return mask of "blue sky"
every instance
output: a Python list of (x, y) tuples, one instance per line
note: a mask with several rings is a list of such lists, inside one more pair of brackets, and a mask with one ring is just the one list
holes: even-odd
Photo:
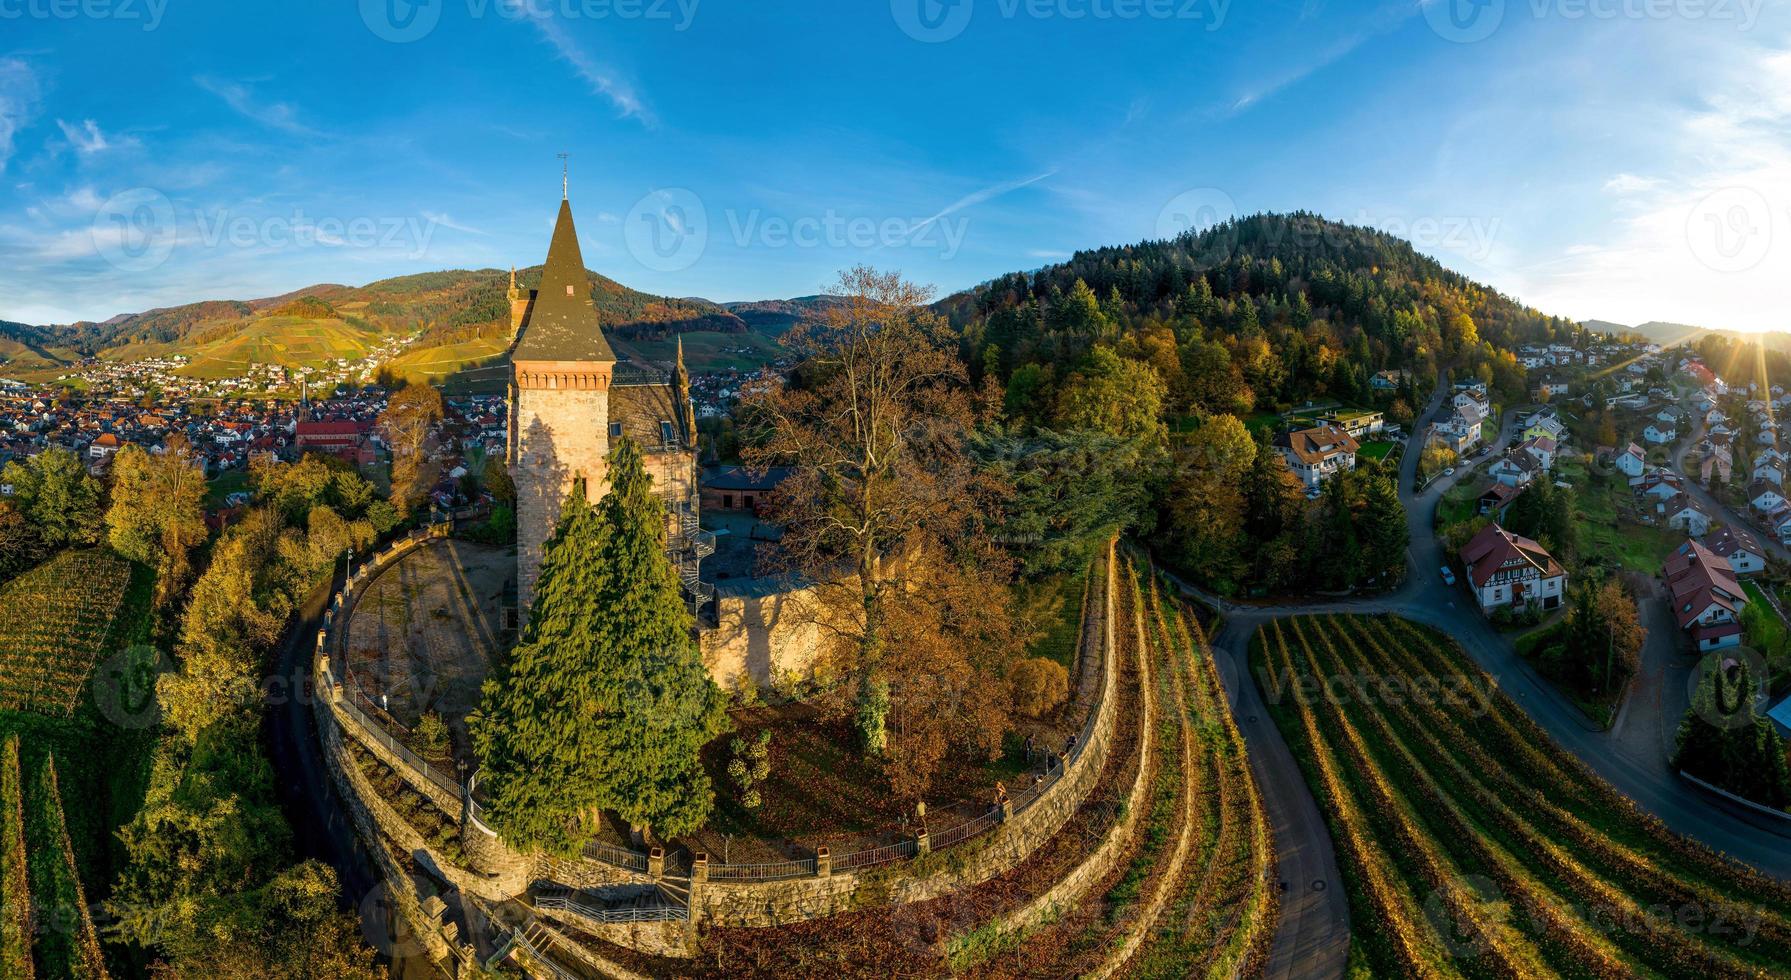
[(1791, 327), (1791, 11), (1756, 0), (1068, 0), (753, 0), (351, 0), (283, 5), (207, 0), (0, 0), (0, 319), (58, 323), (210, 298), (245, 298), (440, 268), (533, 265), (543, 258), (566, 152), (587, 265), (636, 289), (730, 301), (812, 294), (854, 262), (897, 268), (946, 292), (1091, 247), (1157, 237), (1216, 213), (1303, 208), (1400, 233), (1448, 264), (1555, 314), (1633, 321), (1664, 319), (1749, 329)]

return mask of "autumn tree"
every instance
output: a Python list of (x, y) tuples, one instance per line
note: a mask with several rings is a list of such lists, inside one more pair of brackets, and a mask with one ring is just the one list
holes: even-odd
[(950, 745), (986, 751), (998, 746), (1007, 701), (1000, 673), (1017, 646), (1006, 580), (1009, 561), (991, 542), (987, 528), (1000, 520), (997, 482), (979, 470), (967, 449), (967, 436), (977, 416), (965, 368), (956, 355), (956, 339), (941, 318), (927, 309), (930, 291), (892, 274), (861, 267), (843, 273), (836, 291), (843, 299), (789, 331), (783, 342), (805, 365), (789, 379), (770, 380), (746, 399), (748, 410), (765, 428), (742, 453), (750, 467), (789, 466), (792, 471), (769, 500), (773, 518), (785, 528), (777, 563), (816, 581), (817, 615), (836, 644), (830, 652), (855, 683), (852, 697), (857, 729), (866, 751), (890, 759), (890, 773), (910, 790), (926, 786), (938, 759)]
[(1155, 370), (1145, 363), (1121, 357), (1110, 347), (1095, 346), (1081, 365), (1066, 379), (1057, 397), (1054, 423), (1057, 428), (1101, 431), (1120, 438), (1137, 440), (1149, 446), (1161, 446), (1166, 438), (1162, 415), (1165, 387)]
[(156, 569), (156, 603), (163, 606), (184, 587), (191, 571), (189, 553), (209, 535), (204, 519), (204, 501), (208, 489), (202, 464), (183, 435), (170, 437), (161, 453), (151, 454), (134, 445), (125, 447), (114, 458), (111, 503), (106, 519), (111, 547), (121, 555)]
[(1762, 690), (1747, 657), (1738, 657), (1731, 661), (1717, 656), (1701, 662), (1699, 683), (1679, 728), (1673, 764), (1677, 769), (1774, 810), (1791, 808), (1791, 767), (1784, 738), (1778, 734), (1771, 720), (1760, 715), (1756, 702)]
[(1174, 471), (1167, 492), (1165, 510), (1182, 566), (1199, 570), (1215, 587), (1234, 588), (1245, 568), (1246, 475), (1256, 460), (1257, 445), (1239, 419), (1229, 414), (1208, 417), (1175, 454)]
[(10, 460), (0, 472), (0, 482), (12, 486), (12, 497), (45, 544), (52, 548), (74, 545), (91, 545), (99, 541), (104, 529), (101, 486), (88, 472), (74, 453), (61, 447), (53, 447), (24, 461)]
[(427, 449), (433, 426), (444, 417), (443, 402), (439, 391), (426, 383), (412, 382), (393, 395), (380, 419), (380, 426), (392, 455), (392, 502), (407, 514), (421, 504), (435, 480), (438, 468)]

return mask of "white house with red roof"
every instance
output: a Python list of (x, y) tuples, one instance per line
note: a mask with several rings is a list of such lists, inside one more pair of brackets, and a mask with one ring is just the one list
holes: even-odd
[(1632, 479), (1640, 478), (1646, 470), (1646, 455), (1644, 449), (1632, 442), (1627, 447), (1624, 451), (1615, 457), (1615, 466), (1617, 470)]
[(1696, 541), (1687, 541), (1667, 559), (1662, 575), (1672, 596), (1671, 605), (1678, 626), (1689, 634), (1696, 649), (1706, 651), (1737, 645), (1741, 642), (1742, 630), (1739, 613), (1748, 600), (1729, 562)]
[(1562, 566), (1537, 542), (1506, 530), (1496, 523), (1482, 530), (1462, 550), (1460, 556), (1467, 572), (1467, 580), (1484, 612), (1503, 606), (1539, 605), (1545, 609), (1554, 609), (1560, 605), (1566, 590), (1566, 575)]
[(1359, 443), (1342, 428), (1327, 425), (1288, 433), (1277, 438), (1277, 445), (1291, 470), (1309, 488), (1318, 487), (1322, 481), (1338, 472), (1354, 469)]

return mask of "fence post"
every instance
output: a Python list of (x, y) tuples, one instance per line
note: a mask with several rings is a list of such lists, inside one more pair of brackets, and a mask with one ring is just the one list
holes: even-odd
[(693, 882), (707, 882), (709, 878), (709, 859), (706, 852), (696, 852), (693, 858), (691, 872), (691, 878)]
[(1013, 816), (1013, 805), (1010, 799), (1003, 798), (999, 805), (1001, 823), (1005, 824), (1012, 821)]
[(656, 846), (649, 849), (647, 874), (656, 878), (663, 876), (665, 859), (663, 848)]
[(927, 830), (924, 827), (918, 831), (916, 838), (916, 849), (917, 857), (930, 853), (930, 847), (929, 838)]

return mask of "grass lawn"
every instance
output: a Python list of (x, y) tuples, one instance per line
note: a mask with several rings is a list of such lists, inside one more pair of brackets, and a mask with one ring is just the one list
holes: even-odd
[(1437, 519), (1439, 527), (1446, 528), (1474, 518), (1477, 514), (1479, 497), (1487, 488), (1477, 480), (1473, 480), (1456, 484), (1448, 490), (1438, 504)]
[(1027, 656), (1048, 658), (1073, 671), (1080, 630), (1080, 614), (1086, 576), (1084, 572), (1054, 576), (1035, 583), (1024, 583), (1016, 589), (1019, 607), (1041, 632), (1028, 647)]
[(1576, 481), (1576, 499), (1579, 518), (1579, 554), (1588, 562), (1613, 563), (1625, 569), (1652, 575), (1657, 574), (1665, 560), (1687, 538), (1683, 532), (1637, 524), (1626, 515), (1630, 493), (1628, 487), (1615, 482), (1594, 479)]
[(243, 469), (234, 469), (223, 472), (209, 482), (206, 506), (213, 508), (221, 507), (228, 496), (233, 493), (249, 489), (249, 473)]
[(1358, 455), (1364, 457), (1376, 460), (1384, 460), (1393, 450), (1397, 444), (1391, 441), (1376, 440), (1364, 443), (1360, 447)]

